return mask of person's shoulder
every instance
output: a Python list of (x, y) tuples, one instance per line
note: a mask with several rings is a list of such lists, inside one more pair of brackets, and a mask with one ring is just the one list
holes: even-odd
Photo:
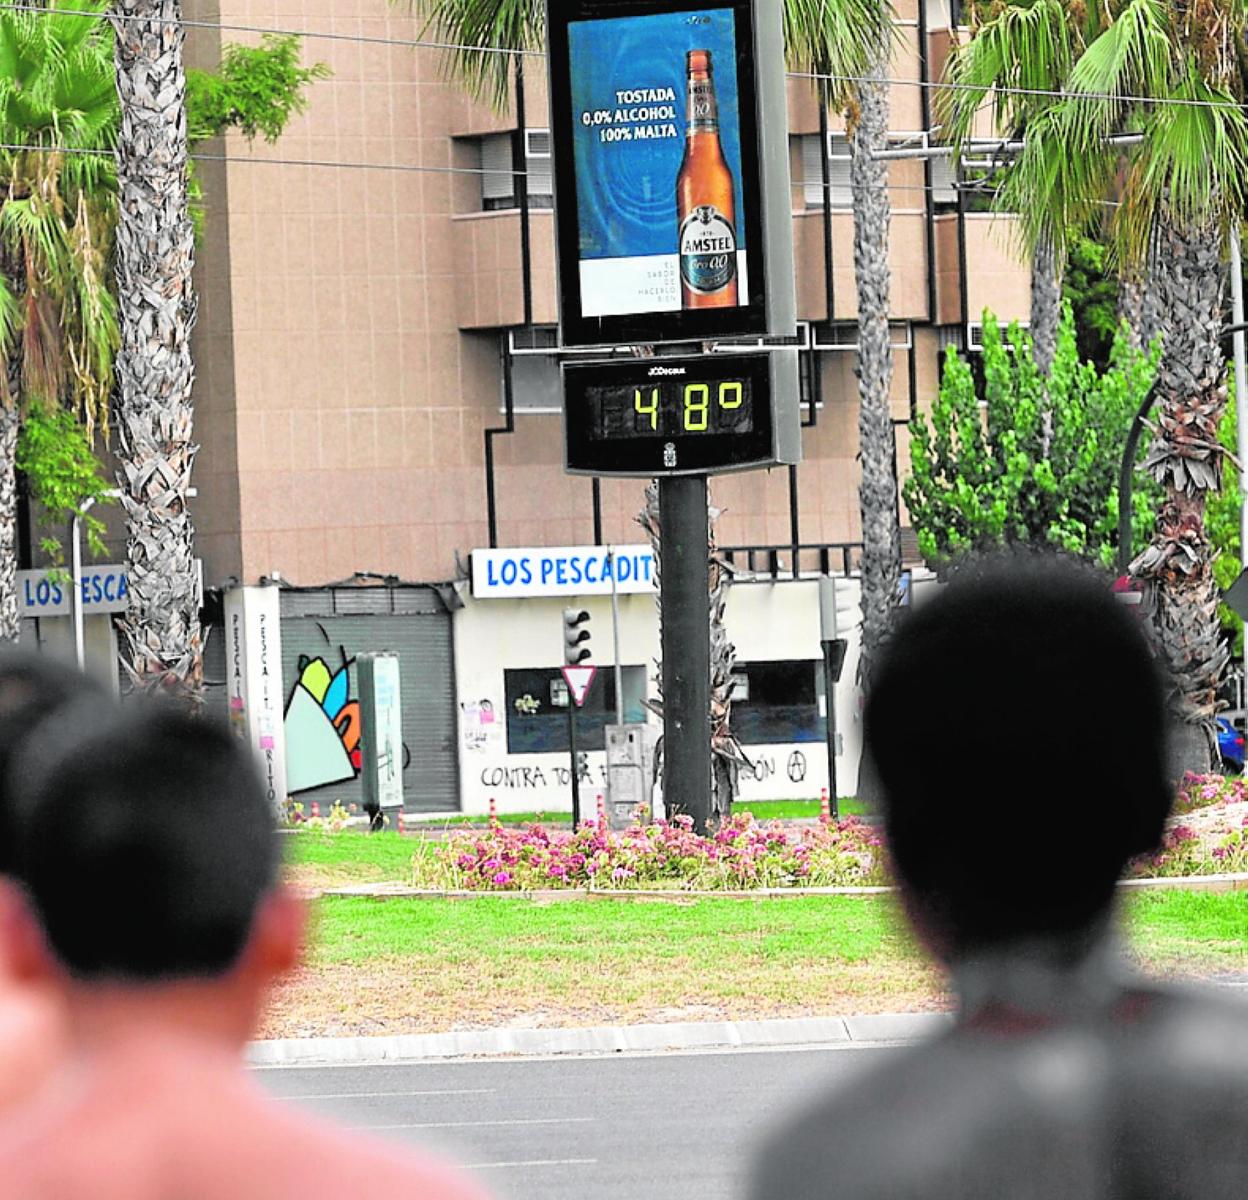
[(912, 1137), (915, 1118), (938, 1085), (945, 1056), (941, 1040), (898, 1052), (887, 1063), (835, 1082), (824, 1091), (800, 1104), (771, 1128), (754, 1157), (749, 1194), (752, 1200), (804, 1200), (827, 1196), (829, 1182), (835, 1179), (837, 1194), (847, 1197), (888, 1194), (891, 1166), (897, 1162), (894, 1147)]

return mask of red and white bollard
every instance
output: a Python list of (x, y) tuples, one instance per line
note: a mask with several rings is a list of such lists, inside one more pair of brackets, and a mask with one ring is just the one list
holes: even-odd
[(399, 833), (404, 833), (405, 831), (403, 810), (401, 808), (397, 810), (396, 817), (396, 828)]
[(831, 813), (828, 789), (825, 787), (821, 789), (820, 806), (820, 821), (825, 825), (831, 822)]

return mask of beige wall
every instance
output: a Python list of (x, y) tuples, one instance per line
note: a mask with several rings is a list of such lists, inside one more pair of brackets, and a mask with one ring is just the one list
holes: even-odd
[[(523, 320), (518, 214), (481, 212), (478, 177), (449, 172), (473, 163), (468, 135), (508, 128), (512, 121), (445, 83), (438, 51), (308, 39), (304, 60), (328, 62), (334, 77), (311, 87), (310, 106), (275, 148), (231, 138), (224, 148), (238, 162), (201, 170), (209, 219), (197, 275), (202, 308), (196, 337), (199, 543), (210, 586), (233, 574), (248, 582), (275, 571), (298, 584), (320, 584), (370, 570), (415, 581), (452, 578), (470, 550), (487, 542), (483, 431), (500, 423), (499, 329)], [(592, 541), (591, 482), (562, 474), (559, 418), (521, 413), (513, 433), (495, 438), (500, 544), (575, 544)], [(802, 432), (806, 460), (796, 472), (803, 542), (857, 539), (857, 407), (852, 354), (824, 355), (824, 404), (815, 426)], [(220, 0), (224, 22), (416, 39), (422, 24), (380, 0), (285, 0), (278, 17), (262, 0)], [(920, 163), (892, 163), (892, 316), (927, 319), (927, 252)], [(727, 544), (789, 540), (789, 472), (779, 469), (714, 480), (713, 500), (725, 509), (720, 538)], [(1005, 241), (993, 241), (991, 220), (973, 221), (973, 297), (990, 297), (1012, 317), (1027, 289)], [(821, 213), (795, 213), (800, 315), (825, 320)], [(556, 321), (552, 214), (536, 210), (531, 216), (534, 320)], [(602, 480), (602, 533), (607, 540), (634, 541), (643, 487), (639, 481)], [(856, 313), (850, 212), (833, 213), (835, 319), (852, 320)], [(941, 320), (957, 294), (956, 232), (950, 259), (946, 220), (936, 235)], [(917, 28), (903, 26), (891, 71), (917, 78)], [(919, 89), (894, 89), (894, 128), (919, 128)], [(546, 121), (541, 60), (527, 60), (529, 122)], [(795, 132), (818, 129), (808, 87), (788, 89)], [(906, 355), (897, 354), (893, 409), (899, 419), (908, 411)], [(276, 164), (273, 159), (307, 159), (412, 168), (356, 170)], [(920, 357), (920, 380), (934, 379), (934, 336), (927, 336)], [(195, 52), (210, 59), (216, 47), (202, 38)]]

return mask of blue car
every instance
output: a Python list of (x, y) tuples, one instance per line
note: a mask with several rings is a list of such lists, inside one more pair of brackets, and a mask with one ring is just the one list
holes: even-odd
[(1245, 758), (1245, 737), (1225, 718), (1216, 718), (1218, 748), (1224, 773), (1242, 774)]

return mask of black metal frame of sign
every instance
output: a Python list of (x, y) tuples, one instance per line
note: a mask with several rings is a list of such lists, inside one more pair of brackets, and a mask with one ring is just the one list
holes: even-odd
[(567, 363), (563, 365), (565, 465), (570, 474), (653, 477), (729, 472), (797, 461), (801, 454), (797, 412), (796, 352), (781, 351)]
[[(787, 134), (782, 54), (775, 0), (558, 0), (547, 0), (547, 29), (556, 240), (561, 341), (566, 346), (620, 345), (705, 340), (744, 335), (791, 336), (795, 327)], [(574, 112), (569, 26), (578, 22), (684, 13), (732, 12), (734, 18), (739, 132), (742, 212), (737, 217), (744, 248), (748, 294), (732, 307), (642, 311), (585, 316), (582, 296), (581, 213), (574, 142), (575, 123), (592, 115)], [(684, 96), (678, 98), (675, 121), (683, 138), (685, 122)], [(645, 62), (637, 64), (636, 80), (643, 85), (647, 75)]]

